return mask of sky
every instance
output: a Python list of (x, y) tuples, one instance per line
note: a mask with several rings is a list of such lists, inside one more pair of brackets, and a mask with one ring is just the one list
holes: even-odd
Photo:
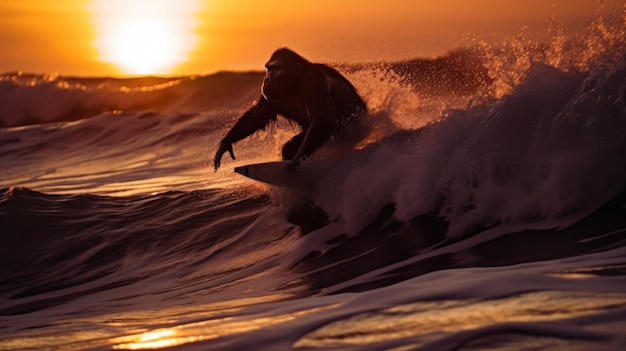
[(287, 45), (312, 61), (334, 63), (357, 63), (391, 61), (420, 57), (434, 57), (456, 48), (469, 46), (480, 40), (496, 41), (520, 35), (539, 40), (546, 37), (549, 27), (555, 23), (571, 34), (585, 27), (601, 13), (605, 16), (619, 18), (624, 14), (623, 1), (605, 0), (600, 8), (598, 0), (357, 0), (274, 1), (244, 0), (0, 0), (0, 72), (54, 73), (77, 76), (111, 76), (207, 74), (222, 70), (262, 70), (264, 63), (276, 48)]

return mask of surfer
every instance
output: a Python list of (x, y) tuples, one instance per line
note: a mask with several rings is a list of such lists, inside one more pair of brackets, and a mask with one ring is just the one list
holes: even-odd
[(324, 64), (312, 63), (290, 49), (280, 48), (274, 52), (266, 64), (266, 74), (261, 87), (262, 94), (255, 104), (243, 114), (221, 141), (214, 158), (215, 171), (219, 168), (223, 154), (229, 152), (231, 158), (235, 159), (232, 144), (249, 136), (255, 132), (264, 129), (280, 115), (298, 124), (303, 131), (290, 139), (282, 148), (282, 159), (289, 160), (288, 169), (295, 169), (302, 160), (312, 154), (332, 138), (337, 142), (355, 140), (362, 138), (358, 132), (361, 120), (367, 111), (365, 104), (352, 84), (336, 70)]

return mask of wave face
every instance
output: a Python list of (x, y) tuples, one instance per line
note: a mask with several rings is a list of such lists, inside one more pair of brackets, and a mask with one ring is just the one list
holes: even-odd
[(249, 101), (258, 91), (258, 86), (264, 76), (260, 73), (222, 73), (199, 77), (193, 76), (166, 78), (151, 77), (127, 79), (105, 78), (84, 78), (64, 77), (57, 75), (40, 75), (17, 73), (8, 73), (0, 75), (0, 113), (3, 117), (0, 126), (9, 127), (63, 121), (73, 121), (96, 116), (102, 113), (113, 111), (135, 112), (140, 111), (176, 112), (196, 112), (227, 107), (240, 107), (241, 103)]
[(216, 145), (236, 117), (258, 97), (262, 73), (222, 73), (200, 77), (114, 79), (69, 77), (11, 73), (0, 76), (0, 229), (0, 350), (45, 349), (83, 350), (171, 348), (189, 350), (222, 349), (400, 349), (445, 350), (523, 349), (620, 350), (626, 342), (626, 109), (626, 49), (624, 25), (597, 22), (572, 43), (556, 37), (545, 46), (519, 39), (454, 51), (438, 59), (339, 66), (368, 102), (371, 133), (354, 151), (328, 146), (300, 166), (307, 183), (299, 188), (268, 187), (231, 173), (230, 167), (279, 159), (280, 146), (297, 131), (284, 121), (235, 145), (237, 160), (224, 159), (222, 170), (214, 172), (211, 164)]

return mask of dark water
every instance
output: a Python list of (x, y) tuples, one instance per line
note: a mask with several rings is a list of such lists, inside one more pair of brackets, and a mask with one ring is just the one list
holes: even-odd
[[(187, 350), (228, 349), (563, 350), (621, 350), (626, 340), (626, 61), (623, 24), (601, 28), (597, 24), (572, 43), (553, 42), (542, 46), (517, 41), (456, 51), (440, 59), (341, 67), (369, 104), (372, 133), (356, 151), (326, 149), (301, 166), (311, 183), (298, 188), (267, 187), (230, 172), (234, 166), (278, 159), (279, 145), (297, 132), (285, 122), (236, 145), (237, 161), (225, 160), (221, 171), (213, 172), (211, 163), (216, 144), (233, 120), (257, 97), (262, 73), (224, 73), (201, 77), (119, 79), (7, 74), (0, 76), (0, 275), (0, 350), (37, 349), (81, 350), (178, 348)], [(297, 210), (310, 201), (324, 211), (323, 217)]]

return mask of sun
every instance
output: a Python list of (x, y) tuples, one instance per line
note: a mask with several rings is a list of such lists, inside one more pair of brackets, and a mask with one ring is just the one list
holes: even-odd
[(96, 37), (94, 44), (99, 53), (101, 60), (113, 64), (125, 74), (169, 74), (174, 68), (187, 60), (190, 52), (194, 49), (198, 41), (195, 31), (198, 22), (197, 15), (201, 9), (201, 0), (92, 0), (89, 5), (92, 14)]

